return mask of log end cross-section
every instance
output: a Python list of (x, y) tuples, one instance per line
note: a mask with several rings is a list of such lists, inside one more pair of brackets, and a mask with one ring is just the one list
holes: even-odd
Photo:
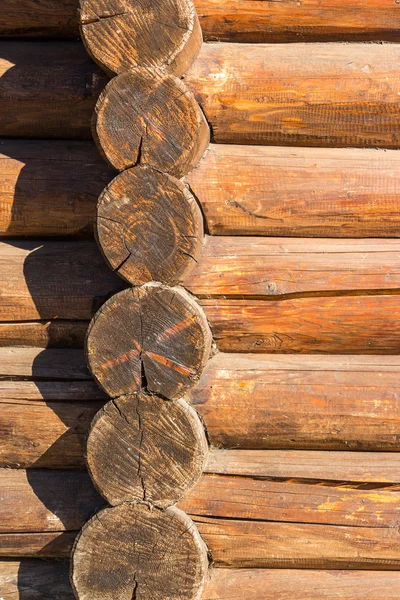
[(87, 337), (87, 355), (89, 367), (101, 388), (113, 398), (143, 390), (159, 394), (168, 399), (176, 399), (180, 397), (198, 381), (211, 350), (212, 338), (210, 329), (203, 311), (186, 291), (178, 287), (169, 288), (160, 284), (150, 283), (141, 287), (128, 289), (115, 295), (105, 303), (92, 320)]
[(98, 490), (112, 506), (126, 502), (144, 501), (160, 507), (167, 507), (177, 502), (191, 488), (201, 475), (208, 449), (204, 428), (196, 412), (185, 401), (168, 402), (157, 396), (142, 393), (118, 398), (108, 403), (95, 417), (88, 440), (87, 451), (87, 462), (91, 476)]
[(148, 167), (137, 167), (120, 173), (102, 193), (98, 205), (96, 226), (98, 243), (110, 267), (129, 283), (139, 285), (152, 281), (158, 281), (169, 285), (182, 282), (192, 269), (200, 257), (203, 239), (203, 221), (200, 209), (190, 191), (181, 181)]
[(119, 73), (131, 67), (143, 66), (164, 68), (179, 76), (185, 73), (199, 53), (202, 43), (202, 32), (192, 0), (143, 0), (139, 2), (134, 0), (81, 0), (79, 15), (82, 37), (89, 53), (96, 62), (110, 74)]
[(93, 135), (105, 157), (113, 167), (120, 171), (139, 165), (147, 165), (179, 178), (187, 174), (201, 159), (209, 144), (210, 137), (209, 128), (203, 113), (192, 94), (182, 80), (162, 70), (153, 68), (133, 68), (122, 73), (110, 81), (97, 102), (93, 124)]
[(118, 599), (133, 600), (199, 600), (203, 591), (208, 565), (207, 550), (195, 526), (189, 517), (176, 508), (169, 508), (164, 511), (141, 504), (131, 505), (124, 504), (117, 507), (108, 508), (95, 515), (83, 528), (76, 542), (72, 557), (72, 574), (71, 578), (76, 597), (80, 600), (114, 600)]

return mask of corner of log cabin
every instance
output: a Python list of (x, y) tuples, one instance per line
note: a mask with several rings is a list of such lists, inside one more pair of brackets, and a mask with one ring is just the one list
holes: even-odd
[(0, 26), (0, 600), (236, 600), (336, 600), (398, 600), (400, 596), (400, 422), (399, 399), (400, 369), (400, 81), (400, 4), (392, 0), (279, 0), (163, 0), (159, 2), (123, 0), (2, 0)]

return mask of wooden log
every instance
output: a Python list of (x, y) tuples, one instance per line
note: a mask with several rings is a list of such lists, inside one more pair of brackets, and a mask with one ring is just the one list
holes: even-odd
[(249, 45), (244, 48), (239, 44), (204, 44), (200, 55), (185, 77), (185, 81), (204, 111), (213, 133), (213, 141), (220, 143), (305, 146), (368, 147), (398, 148), (400, 141), (399, 119), (400, 109), (400, 85), (395, 67), (399, 59), (400, 45), (355, 45), (327, 44)]
[(111, 80), (101, 95), (96, 105), (93, 126), (93, 134), (99, 148), (112, 166), (119, 171), (141, 164), (148, 165), (178, 178), (184, 175), (197, 165), (209, 145), (210, 139), (209, 127), (202, 112), (193, 96), (182, 80), (159, 69), (139, 68), (126, 71)]
[(192, 0), (164, 0), (155, 4), (150, 1), (139, 3), (125, 2), (123, 6), (116, 0), (80, 0), (79, 18), (82, 38), (89, 53), (99, 65), (112, 75), (136, 67), (162, 68), (178, 76), (182, 75), (191, 65), (199, 53), (202, 43), (202, 30)]
[(0, 135), (10, 137), (90, 139), (90, 122), (96, 100), (107, 81), (106, 75), (96, 68), (80, 43), (70, 42), (44, 43), (29, 43), (2, 42), (0, 53)]
[(87, 445), (87, 462), (90, 474), (96, 487), (101, 494), (112, 506), (130, 502), (148, 502), (161, 508), (173, 505), (188, 492), (199, 478), (202, 473), (208, 450), (204, 427), (195, 411), (185, 402), (181, 400), (171, 403), (155, 396), (140, 394), (135, 396), (124, 396), (107, 403), (96, 416), (92, 424)]
[(206, 318), (197, 304), (182, 287), (169, 288), (153, 282), (137, 288), (127, 289), (109, 299), (96, 314), (90, 325), (87, 338), (87, 358), (90, 369), (95, 379), (103, 390), (112, 397), (133, 393), (143, 390), (152, 393), (157, 393), (168, 399), (179, 398), (199, 380), (201, 373), (210, 354), (212, 338)]
[[(338, 570), (334, 571), (283, 569), (236, 569), (218, 568), (211, 571), (202, 596), (203, 600), (234, 600), (240, 590), (240, 597), (244, 600), (273, 600), (280, 596), (294, 600), (332, 600), (342, 597), (348, 600), (397, 600), (400, 593), (400, 578), (398, 573), (392, 572)], [(57, 600), (74, 600), (74, 595), (69, 584), (68, 567), (57, 561), (45, 561), (37, 559), (26, 559), (19, 561), (0, 561), (0, 579), (4, 600), (25, 600), (25, 590), (32, 590), (38, 600), (45, 600), (48, 596), (49, 590), (57, 594)]]
[[(204, 36), (207, 41), (219, 41), (257, 43), (262, 42), (337, 41), (351, 40), (356, 41), (398, 41), (398, 10), (396, 4), (389, 0), (360, 0), (356, 1), (344, 0), (332, 2), (328, 0), (310, 0), (306, 3), (294, 4), (289, 0), (278, 2), (268, 5), (262, 0), (256, 0), (244, 3), (239, 0), (194, 0)], [(40, 5), (32, 4), (31, 0), (4, 0), (3, 12), (0, 16), (0, 36), (74, 38), (79, 36), (77, 14), (78, 0), (42, 0)]]
[(176, 508), (168, 508), (163, 511), (143, 505), (123, 505), (103, 510), (87, 523), (79, 535), (72, 554), (71, 581), (76, 597), (82, 600), (101, 598), (105, 600), (113, 600), (117, 597), (127, 598), (139, 593), (145, 597), (173, 600), (200, 600), (205, 584), (208, 566), (207, 549), (192, 521), (186, 515)]
[(139, 285), (152, 281), (157, 281), (172, 285), (185, 279), (200, 258), (204, 232), (202, 214), (196, 201), (186, 186), (179, 180), (148, 167), (137, 167), (123, 172), (114, 179), (104, 191), (100, 197), (97, 209), (96, 234), (100, 247), (109, 266), (123, 278), (134, 285)]
[[(93, 241), (76, 242), (72, 245), (68, 242), (56, 242), (48, 244), (37, 241), (14, 241), (0, 244), (0, 270), (2, 285), (2, 298), (0, 302), (0, 321), (29, 321), (55, 319), (88, 320), (108, 296), (122, 287), (122, 282), (105, 265), (101, 254)], [(47, 336), (42, 329), (41, 336)], [(76, 336), (72, 332), (71, 339)]]
[[(257, 480), (246, 477), (213, 476), (203, 476), (193, 490), (179, 506), (191, 515), (208, 546), (216, 566), (242, 567), (317, 568), (321, 569), (364, 568), (383, 570), (398, 570), (400, 564), (398, 524), (400, 502), (399, 487), (352, 489), (348, 486), (302, 484), (294, 481), (276, 482)], [(55, 546), (63, 557), (70, 546), (70, 537), (60, 538), (62, 531), (72, 532), (71, 524), (81, 526), (85, 517), (78, 523), (75, 503), (80, 502), (81, 515), (99, 508), (99, 499), (83, 500), (83, 492), (59, 474), (69, 471), (35, 471), (29, 474), (29, 483), (23, 470), (3, 470), (0, 479), (3, 509), (0, 515), (0, 542), (4, 535), (8, 555), (22, 556), (25, 538), (27, 543), (25, 554), (54, 556)], [(332, 541), (332, 547), (326, 543), (327, 538)], [(55, 515), (59, 526), (53, 525)], [(121, 505), (122, 509), (129, 509), (129, 505)], [(35, 484), (41, 482), (42, 488)]]
[[(212, 144), (197, 167), (189, 173), (186, 179), (202, 208), (208, 233), (218, 235), (244, 235), (332, 237), (398, 237), (400, 227), (398, 205), (400, 198), (400, 156), (398, 152), (361, 149), (326, 149), (265, 147)], [(95, 199), (106, 184), (110, 182), (114, 173), (98, 155), (90, 142), (69, 142), (2, 139), (0, 143), (0, 175), (3, 182), (1, 190), (0, 236), (85, 235), (92, 231), (96, 208)], [(131, 203), (135, 197), (133, 189), (128, 188)]]
[(66, 348), (79, 349), (83, 348), (86, 335), (89, 323), (88, 321), (78, 321), (68, 320), (56, 319), (48, 321), (0, 322), (0, 347), (16, 347), (55, 348)]
[(399, 311), (399, 300), (397, 295), (349, 295), (321, 297), (309, 297), (279, 301), (213, 299), (199, 301), (210, 323), (217, 347), (223, 352), (282, 353), (373, 354), (398, 354), (400, 346)]
[[(315, 478), (322, 478), (322, 469), (328, 474), (338, 463), (340, 474), (334, 475), (340, 479), (352, 468), (351, 480), (364, 481), (361, 470), (365, 465), (365, 475), (373, 481), (394, 481), (400, 483), (395, 466), (396, 454), (391, 458), (382, 452), (399, 451), (400, 430), (398, 393), (400, 373), (400, 359), (395, 356), (351, 356), (275, 355), (217, 354), (208, 362), (197, 386), (190, 391), (188, 398), (205, 423), (211, 445), (219, 448), (241, 448), (239, 456), (247, 456), (243, 449), (294, 449), (379, 451), (378, 455), (357, 456), (357, 463), (353, 462), (345, 468), (346, 452), (330, 462), (329, 453), (317, 452), (311, 466)], [(72, 353), (59, 350), (58, 371), (54, 368), (54, 351), (37, 351), (31, 355), (24, 349), (16, 349), (8, 357), (4, 350), (0, 350), (0, 364), (9, 364), (12, 368), (3, 369), (0, 379), (0, 401), (18, 403), (22, 419), (32, 426), (28, 439), (37, 442), (37, 430), (29, 414), (30, 403), (41, 407), (50, 432), (54, 430), (53, 445), (58, 438), (53, 422), (57, 417), (57, 407), (46, 406), (43, 402), (74, 402), (84, 405), (89, 401), (105, 401), (105, 396), (92, 381), (86, 379), (83, 352)], [(291, 459), (296, 460), (296, 468), (304, 474), (301, 453), (275, 454), (269, 451), (267, 464), (271, 476), (295, 476), (284, 470), (291, 465)], [(258, 462), (257, 454), (253, 453), (248, 459), (256, 471)], [(375, 467), (374, 456), (388, 466), (388, 470)], [(76, 373), (72, 371), (76, 360)]]
[[(398, 237), (400, 228), (398, 205), (400, 193), (400, 155), (395, 151), (382, 151), (365, 149), (287, 148), (211, 144), (200, 164), (185, 178), (202, 207), (208, 232), (215, 235), (245, 235), (331, 237)], [(282, 6), (281, 1), (273, 6)]]
[(106, 166), (92, 143), (76, 141), (14, 140), (2, 139), (0, 143), (0, 171), (2, 184), (0, 191), (0, 235), (10, 237), (14, 236), (87, 235), (92, 233), (92, 227), (97, 199), (103, 189), (113, 176), (113, 171)]

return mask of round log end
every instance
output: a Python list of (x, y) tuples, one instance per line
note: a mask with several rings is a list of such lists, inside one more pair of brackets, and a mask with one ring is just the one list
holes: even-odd
[(196, 482), (201, 475), (208, 449), (204, 428), (196, 412), (185, 401), (168, 402), (157, 396), (144, 394), (137, 394), (121, 397), (110, 402), (97, 414), (93, 422), (88, 440), (87, 451), (87, 464), (94, 484), (103, 497), (113, 506), (126, 502), (148, 502), (163, 509), (179, 501)]
[(78, 537), (72, 554), (71, 567), (71, 581), (76, 597), (81, 600), (200, 600), (203, 590), (208, 568), (207, 550), (195, 526), (189, 517), (176, 508), (170, 508), (163, 511), (140, 504), (107, 508), (95, 515), (84, 527)]
[(188, 89), (182, 80), (159, 69), (138, 68), (126, 71), (110, 81), (97, 102), (93, 125), (93, 135), (105, 157), (113, 167), (120, 171), (139, 165), (147, 165), (179, 178), (185, 175), (196, 166), (207, 148), (210, 140), (209, 128), (204, 116), (192, 93)]
[(81, 0), (79, 15), (82, 37), (89, 53), (98, 64), (111, 75), (123, 72), (127, 69), (140, 66), (164, 68), (178, 76), (184, 75), (198, 55), (202, 45), (202, 30), (192, 0), (142, 0), (138, 2), (134, 0)]
[(114, 397), (144, 391), (156, 393), (168, 399), (178, 399), (198, 381), (211, 350), (212, 337), (208, 323), (203, 311), (186, 291), (178, 287), (167, 287), (160, 284), (150, 283), (141, 287), (127, 289), (115, 295), (104, 304), (94, 317), (89, 327), (87, 339), (87, 356), (89, 368), (100, 386), (109, 396)]
[(103, 192), (98, 203), (96, 232), (99, 245), (110, 267), (123, 278), (133, 285), (140, 285), (152, 281), (156, 281), (171, 285), (182, 282), (195, 265), (201, 253), (204, 232), (202, 215), (196, 201), (187, 187), (181, 181), (148, 167), (136, 167), (119, 174)]

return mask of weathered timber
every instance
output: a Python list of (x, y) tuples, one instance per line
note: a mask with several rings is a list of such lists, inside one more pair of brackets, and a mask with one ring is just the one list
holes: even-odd
[(91, 376), (85, 364), (83, 350), (28, 348), (16, 348), (6, 347), (0, 349), (0, 379), (17, 380), (51, 380), (66, 381), (70, 380), (75, 381), (79, 380), (90, 381)]
[(204, 427), (195, 411), (185, 401), (168, 402), (156, 396), (139, 394), (132, 396), (124, 396), (107, 403), (96, 416), (91, 427), (87, 448), (87, 463), (92, 480), (100, 493), (113, 506), (126, 502), (148, 502), (161, 508), (175, 504), (195, 483), (202, 473), (208, 450)]
[[(383, 488), (377, 486), (355, 489), (351, 485), (343, 486), (332, 484), (304, 484), (289, 480), (284, 482), (256, 480), (248, 477), (210, 476), (205, 475), (179, 506), (192, 517), (208, 546), (216, 566), (244, 567), (339, 568), (365, 568), (383, 570), (398, 570), (400, 565), (399, 537), (398, 528), (400, 505), (399, 486)], [(86, 518), (81, 516), (100, 507), (100, 499), (83, 500), (83, 490), (59, 475), (68, 471), (35, 471), (29, 474), (29, 483), (23, 470), (3, 470), (0, 479), (3, 509), (0, 515), (0, 541), (4, 538), (7, 555), (55, 556), (55, 550), (65, 557), (71, 544), (71, 536), (76, 534), (76, 523), (80, 527)], [(81, 523), (75, 514), (77, 501), (80, 505)], [(35, 483), (35, 475), (42, 484), (41, 490)], [(59, 527), (51, 527), (54, 516)], [(129, 505), (124, 504), (121, 509), (129, 510)], [(332, 539), (332, 548), (325, 542)], [(88, 477), (85, 486), (90, 487)], [(87, 489), (86, 495), (94, 494)], [(10, 485), (11, 476), (15, 483)], [(15, 482), (19, 478), (19, 487)]]
[(202, 112), (193, 96), (182, 80), (160, 69), (138, 68), (123, 72), (109, 82), (96, 104), (93, 126), (93, 135), (105, 157), (114, 168), (121, 171), (140, 164), (145, 164), (177, 177), (182, 177), (197, 165), (209, 144), (210, 138), (209, 127)]
[(91, 234), (96, 204), (99, 195), (112, 178), (114, 173), (105, 163), (92, 143), (77, 141), (12, 140), (2, 139), (0, 143), (0, 174), (1, 178), (0, 201), (0, 236), (17, 236), (86, 235)]
[[(208, 41), (219, 41), (257, 43), (261, 42), (342, 41), (346, 40), (363, 41), (375, 40), (396, 41), (400, 40), (398, 6), (391, 0), (322, 0), (310, 0), (306, 3), (294, 3), (290, 0), (268, 3), (262, 0), (243, 2), (239, 0), (194, 0), (204, 37)], [(2, 12), (0, 16), (0, 36), (69, 38), (79, 36), (77, 14), (78, 0), (42, 0), (39, 5), (31, 0), (3, 0)]]
[[(200, 203), (209, 233), (219, 235), (243, 235), (333, 237), (399, 237), (400, 225), (398, 206), (400, 199), (400, 154), (394, 150), (290, 148), (212, 144), (197, 167), (188, 174), (186, 180)], [(86, 234), (92, 231), (96, 208), (95, 198), (115, 174), (94, 149), (92, 142), (65, 142), (3, 139), (0, 143), (0, 175), (2, 179), (0, 218), (0, 236), (32, 235), (36, 236)], [(135, 192), (130, 187), (126, 195), (132, 203), (136, 200)], [(156, 190), (158, 205), (163, 201)]]
[(159, 284), (151, 283), (140, 287), (127, 289), (108, 300), (96, 314), (91, 323), (87, 338), (87, 357), (89, 366), (94, 377), (102, 389), (112, 397), (137, 392), (143, 390), (157, 393), (168, 399), (179, 398), (198, 381), (205, 364), (210, 355), (212, 338), (206, 317), (199, 306), (185, 290), (177, 287), (169, 288)]
[[(120, 170), (133, 165), (139, 160), (156, 166), (161, 159), (161, 169), (180, 176), (195, 166), (208, 144), (208, 127), (193, 97), (199, 102), (212, 129), (214, 141), (221, 143), (303, 146), (370, 147), (399, 148), (400, 85), (394, 65), (399, 61), (400, 45), (334, 44), (317, 44), (247, 45), (245, 54), (241, 44), (212, 44), (204, 44), (199, 56), (185, 77), (186, 84), (171, 75), (163, 75), (152, 68), (154, 78), (144, 77), (147, 69), (138, 69), (135, 76), (129, 70), (114, 79), (105, 94), (114, 100), (115, 111), (103, 111), (103, 115), (112, 113), (116, 124), (126, 135), (102, 131), (103, 148), (112, 164)], [(90, 138), (89, 122), (96, 99), (108, 79), (90, 60), (81, 45), (72, 42), (37, 44), (3, 42), (0, 66), (2, 86), (0, 93), (0, 136)], [(129, 89), (123, 90), (122, 80), (129, 79)], [(156, 140), (164, 140), (159, 149), (155, 148)], [(111, 154), (108, 137), (115, 147)], [(132, 83), (138, 87), (132, 96)], [(141, 138), (143, 154), (139, 152)], [(180, 155), (180, 161), (170, 170)], [(120, 103), (127, 103), (124, 111)], [(143, 117), (146, 110), (147, 122)]]
[(397, 295), (365, 295), (317, 296), (277, 301), (217, 299), (199, 301), (209, 321), (217, 347), (224, 352), (283, 353), (368, 354), (398, 354), (400, 347), (400, 299)]
[(47, 321), (0, 322), (0, 347), (20, 347), (53, 348), (68, 348), (79, 349), (83, 348), (89, 321), (79, 321), (55, 319)]
[(203, 239), (203, 221), (200, 209), (195, 199), (183, 182), (149, 167), (137, 167), (123, 172), (110, 183), (100, 197), (97, 209), (97, 221), (96, 232), (100, 247), (109, 266), (123, 278), (132, 284), (139, 285), (152, 281), (174, 284), (182, 281), (191, 271), (200, 257)]
[[(395, 572), (337, 570), (333, 571), (285, 569), (236, 569), (218, 568), (211, 571), (202, 596), (203, 600), (237, 600), (239, 591), (242, 600), (275, 600), (279, 596), (293, 600), (334, 600), (341, 597), (347, 600), (398, 600), (400, 593), (400, 574)], [(58, 600), (74, 600), (75, 597), (69, 584), (67, 566), (57, 561), (45, 561), (38, 559), (26, 559), (19, 561), (0, 561), (0, 580), (4, 600), (27, 600), (26, 590), (32, 591), (38, 600), (46, 600), (51, 589), (52, 597)]]
[[(0, 243), (0, 279), (2, 283), (2, 294), (0, 302), (0, 321), (6, 322), (57, 319), (86, 320), (90, 318), (109, 295), (123, 287), (121, 280), (104, 265), (104, 261), (94, 241), (83, 241), (69, 242), (11, 241)], [(51, 332), (43, 330), (37, 335), (52, 336)]]
[(155, 3), (150, 0), (146, 0), (139, 3), (129, 0), (122, 4), (117, 0), (80, 0), (79, 18), (82, 38), (89, 53), (99, 65), (111, 74), (119, 73), (129, 68), (139, 67), (162, 68), (178, 76), (186, 72), (199, 53), (202, 43), (202, 30), (192, 0), (165, 0)]
[(27, 42), (19, 43), (2, 41), (0, 49), (0, 135), (10, 137), (90, 139), (90, 122), (96, 100), (109, 79), (93, 63), (80, 43), (70, 42), (44, 43)]
[(400, 84), (395, 66), (400, 59), (400, 46), (395, 44), (382, 45), (370, 44), (326, 44), (248, 45), (245, 49), (239, 44), (211, 44), (203, 44), (200, 55), (185, 77), (186, 84), (200, 104), (212, 129), (213, 141), (220, 143), (305, 146), (368, 147), (398, 148), (400, 144)]
[(215, 144), (211, 144), (200, 164), (188, 174), (186, 179), (202, 207), (208, 232), (217, 235), (243, 235), (333, 237), (398, 237), (400, 233), (400, 218), (398, 208), (400, 193), (400, 156), (397, 151), (341, 148), (289, 148)]
[(85, 525), (78, 537), (72, 555), (71, 581), (78, 600), (114, 600), (118, 597), (123, 598), (134, 597), (138, 593), (143, 597), (171, 600), (197, 600), (201, 598), (208, 567), (207, 549), (192, 521), (186, 515), (176, 508), (168, 508), (163, 511), (143, 505), (121, 505), (117, 507), (104, 509)]

